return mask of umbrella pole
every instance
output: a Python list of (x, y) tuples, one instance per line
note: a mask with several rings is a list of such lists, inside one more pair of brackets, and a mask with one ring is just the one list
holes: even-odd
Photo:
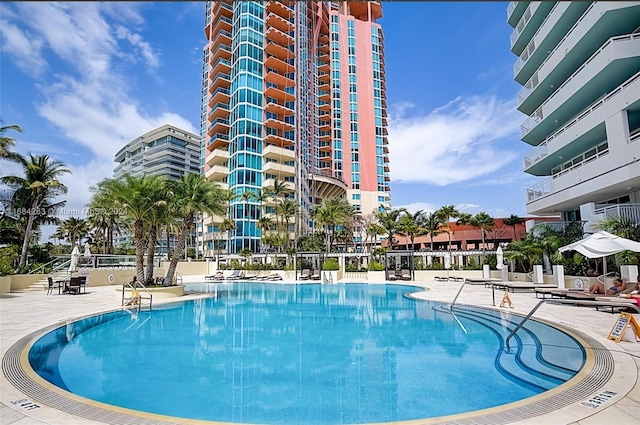
[(603, 283), (604, 293), (606, 296), (607, 287), (606, 283), (607, 269), (606, 256), (603, 256), (602, 260), (603, 262)]

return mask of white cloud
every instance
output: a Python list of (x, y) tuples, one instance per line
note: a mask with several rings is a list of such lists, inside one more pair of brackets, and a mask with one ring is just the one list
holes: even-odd
[[(56, 128), (61, 136), (88, 149), (92, 156), (83, 159), (72, 153), (61, 155), (66, 149), (55, 146), (43, 151), (43, 145), (18, 142), (20, 151), (30, 150), (35, 154), (45, 153), (64, 160), (73, 174), (61, 178), (69, 189), (66, 210), (77, 210), (83, 208), (90, 198), (89, 187), (106, 177), (111, 177), (114, 167), (113, 156), (122, 146), (144, 133), (164, 124), (172, 124), (194, 133), (200, 133), (189, 120), (168, 110), (152, 114), (145, 111), (133, 94), (139, 67), (152, 70), (161, 67), (160, 55), (141, 33), (146, 24), (140, 10), (145, 4), (124, 2), (32, 3), (0, 4), (0, 34), (2, 38), (1, 52), (34, 79), (34, 83), (41, 97), (34, 106), (40, 115)], [(6, 175), (11, 169), (4, 166), (1, 172)], [(160, 99), (158, 104), (172, 105)], [(69, 217), (63, 213), (59, 218), (64, 219)]]
[(389, 124), (391, 175), (392, 181), (419, 182), (442, 186), (478, 178), (492, 173), (505, 166), (518, 157), (518, 153), (509, 148), (509, 144), (518, 139), (519, 121), (519, 114), (516, 110), (514, 101), (501, 101), (493, 97), (472, 96), (467, 98), (457, 98), (425, 116), (408, 116), (411, 106), (405, 103), (394, 105)]
[(143, 59), (146, 67), (155, 68), (160, 66), (159, 55), (141, 35), (137, 29), (145, 24), (139, 12), (140, 3), (90, 3), (17, 3), (11, 10), (3, 5), (3, 19), (2, 32), (5, 38), (3, 51), (24, 67), (35, 66), (33, 58), (40, 58), (39, 69), (47, 64), (41, 58), (49, 56), (51, 62), (56, 61), (56, 72), (42, 75), (36, 84), (45, 100), (35, 106), (39, 113), (58, 128), (65, 137), (89, 149), (95, 157), (110, 161), (118, 149), (136, 137), (160, 125), (169, 123), (195, 133), (199, 132), (190, 121), (169, 111), (152, 116), (144, 112), (130, 93), (136, 82), (127, 68)]
[(422, 202), (415, 202), (408, 204), (403, 205), (399, 205), (392, 207), (395, 209), (399, 209), (403, 208), (412, 214), (418, 212), (416, 211), (422, 210), (426, 213), (431, 213), (435, 211), (441, 207), (430, 203)]

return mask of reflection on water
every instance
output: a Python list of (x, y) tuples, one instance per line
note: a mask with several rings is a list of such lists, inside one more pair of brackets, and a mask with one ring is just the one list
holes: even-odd
[[(335, 424), (392, 421), (444, 415), (488, 407), (524, 398), (539, 392), (536, 388), (516, 382), (494, 367), (498, 349), (496, 333), (460, 312), (455, 317), (429, 303), (406, 298), (404, 293), (416, 291), (412, 287), (377, 285), (298, 285), (238, 283), (207, 285), (216, 297), (187, 302), (148, 312), (141, 311), (136, 319), (125, 312), (111, 313), (68, 325), (46, 335), (32, 348), (29, 358), (34, 369), (46, 379), (77, 394), (119, 406), (175, 416), (233, 422), (316, 424)], [(555, 342), (568, 345), (576, 367), (575, 342), (563, 334), (553, 337)], [(496, 327), (500, 330), (503, 319), (498, 314)]]

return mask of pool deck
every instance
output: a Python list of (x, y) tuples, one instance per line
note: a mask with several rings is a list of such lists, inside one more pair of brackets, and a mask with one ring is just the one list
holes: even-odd
[[(604, 387), (594, 392), (593, 397), (603, 390), (619, 393), (610, 400), (605, 401), (597, 408), (587, 407), (578, 402), (550, 413), (516, 423), (525, 424), (577, 424), (584, 425), (615, 424), (640, 424), (640, 382), (637, 375), (640, 365), (640, 343), (623, 341), (616, 343), (606, 338), (618, 318), (618, 314), (611, 314), (609, 308), (596, 311), (594, 307), (545, 304), (534, 314), (534, 318), (543, 319), (584, 334), (596, 340), (610, 351), (615, 361), (613, 375)], [(46, 290), (29, 289), (0, 296), (0, 347), (3, 358), (9, 348), (25, 336), (37, 330), (63, 321), (121, 307), (115, 295), (117, 286), (87, 287), (87, 293), (80, 295), (46, 295)], [(0, 424), (7, 425), (63, 424), (67, 425), (100, 423), (71, 415), (30, 399), (11, 384), (3, 373), (0, 379)], [(416, 298), (448, 302), (453, 300), (462, 283), (456, 282), (414, 281), (396, 283), (423, 286), (429, 289), (416, 295)], [(481, 285), (466, 285), (456, 303), (488, 307), (492, 308), (492, 290)], [(532, 291), (509, 293), (514, 307), (501, 310), (525, 315), (540, 301)], [(178, 299), (164, 299), (153, 302), (159, 304), (198, 297), (192, 294)], [(496, 304), (500, 302), (503, 292), (495, 290)], [(410, 423), (433, 423), (429, 419)], [(201, 277), (192, 277), (193, 281), (202, 281)], [(38, 407), (34, 408), (29, 402), (35, 403)]]

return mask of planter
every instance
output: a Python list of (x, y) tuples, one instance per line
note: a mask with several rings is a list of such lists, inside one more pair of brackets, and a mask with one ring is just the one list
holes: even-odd
[(368, 271), (367, 277), (368, 283), (380, 283), (384, 284), (386, 280), (385, 277), (385, 273), (387, 273), (383, 270), (384, 271)]

